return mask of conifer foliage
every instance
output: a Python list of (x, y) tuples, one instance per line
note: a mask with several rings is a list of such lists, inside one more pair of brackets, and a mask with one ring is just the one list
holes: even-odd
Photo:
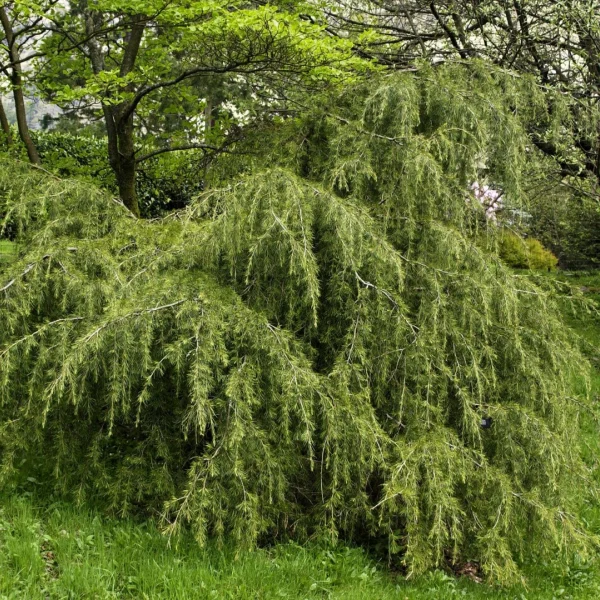
[(56, 180), (28, 167), (11, 164), (0, 169), (1, 209), (26, 250), (0, 281), (0, 450), (2, 477), (6, 481), (22, 463), (43, 464), (59, 486), (81, 498), (99, 498), (115, 511), (160, 510), (169, 532), (189, 524), (201, 542), (210, 536), (230, 536), (245, 547), (267, 538), (321, 534), (358, 540), (387, 539), (389, 550), (415, 574), (453, 557), (478, 558), (492, 578), (511, 578), (523, 553), (578, 549), (587, 539), (572, 512), (585, 473), (578, 454), (577, 429), (581, 399), (572, 398), (571, 383), (583, 362), (571, 342), (551, 296), (505, 267), (493, 252), (494, 228), (470, 193), (470, 184), (485, 177), (515, 199), (521, 193), (520, 168), (525, 161), (524, 120), (534, 118), (535, 96), (524, 79), (456, 66), (383, 77), (376, 86), (355, 87), (330, 102), (330, 109), (309, 111), (301, 118), (274, 124), (260, 148), (276, 147), (276, 152), (261, 160), (246, 153), (231, 162), (191, 207), (162, 219), (142, 222), (90, 184)]

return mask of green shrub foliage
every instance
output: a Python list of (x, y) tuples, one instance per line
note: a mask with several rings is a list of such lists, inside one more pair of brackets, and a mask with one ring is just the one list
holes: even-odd
[(534, 194), (530, 209), (531, 215), (527, 228), (532, 235), (539, 239), (559, 257), (561, 267), (568, 269), (597, 269), (600, 264), (600, 205), (594, 193), (576, 193), (553, 186), (551, 191), (543, 195), (543, 199), (538, 198)]
[(4, 480), (23, 462), (43, 458), (58, 486), (82, 499), (102, 500), (116, 511), (161, 510), (169, 532), (189, 523), (201, 543), (209, 536), (230, 536), (243, 546), (274, 537), (324, 535), (364, 541), (369, 536), (388, 540), (389, 549), (413, 574), (443, 562), (448, 556), (479, 559), (492, 578), (511, 578), (522, 555), (581, 548), (586, 538), (573, 514), (584, 471), (578, 453), (577, 430), (581, 401), (571, 398), (571, 377), (586, 366), (572, 344), (551, 296), (509, 269), (479, 242), (486, 220), (468, 190), (483, 156), (496, 181), (516, 198), (520, 189), (520, 166), (525, 160), (521, 122), (536, 105), (525, 80), (481, 70), (456, 67), (386, 77), (332, 99), (331, 110), (276, 124), (259, 145), (266, 158), (228, 158), (221, 173), (188, 208), (155, 221), (135, 220), (119, 203), (86, 184), (52, 179), (27, 167), (3, 164), (0, 171), (2, 208), (27, 250), (0, 283), (0, 454)]
[[(146, 217), (155, 217), (188, 204), (203, 188), (202, 174), (204, 170), (206, 161), (196, 154), (188, 152), (175, 152), (151, 158), (140, 165), (136, 185), (142, 215)], [(58, 131), (33, 131), (32, 136), (46, 169), (62, 177), (76, 178), (89, 181), (116, 194), (117, 186), (115, 178), (108, 161), (107, 140), (89, 135), (76, 135), (71, 133)], [(21, 146), (12, 146), (11, 155), (26, 160), (26, 153)]]
[(506, 231), (501, 234), (499, 242), (499, 255), (505, 263), (514, 268), (521, 269), (544, 270), (551, 270), (555, 269), (558, 263), (558, 258), (550, 251), (545, 248), (540, 241), (534, 238), (527, 238), (525, 239), (514, 233)]

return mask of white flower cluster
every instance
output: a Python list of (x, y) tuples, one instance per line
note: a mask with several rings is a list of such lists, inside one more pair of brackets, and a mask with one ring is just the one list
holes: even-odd
[(486, 218), (491, 221), (496, 222), (497, 220), (497, 212), (503, 208), (503, 203), (501, 197), (502, 193), (497, 190), (491, 188), (487, 185), (482, 185), (478, 182), (475, 182), (470, 186), (476, 198), (485, 210)]
[(235, 104), (230, 101), (226, 101), (221, 104), (222, 108), (230, 112), (233, 118), (240, 125), (245, 125), (249, 123), (250, 119), (250, 110), (240, 110)]

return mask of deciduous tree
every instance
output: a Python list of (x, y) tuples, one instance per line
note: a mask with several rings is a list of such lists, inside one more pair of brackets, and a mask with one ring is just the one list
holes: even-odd
[[(205, 152), (217, 152), (231, 143), (232, 131), (209, 126), (201, 118), (208, 105), (207, 98), (194, 97), (190, 81), (217, 76), (261, 77), (264, 82), (286, 81), (288, 86), (319, 82), (338, 75), (350, 58), (348, 44), (325, 34), (322, 26), (303, 18), (302, 11), (310, 9), (310, 5), (294, 5), (284, 2), (280, 6), (262, 3), (179, 0), (175, 2), (125, 0), (73, 3), (53, 24), (54, 35), (46, 40), (43, 60), (40, 65), (45, 87), (56, 101), (66, 105), (101, 109), (106, 128), (109, 160), (117, 179), (121, 199), (134, 214), (139, 215), (135, 184), (137, 166), (151, 156), (178, 149), (195, 149)], [(153, 143), (145, 121), (162, 116), (155, 109), (166, 104), (179, 119), (179, 135), (164, 136), (159, 145)], [(199, 127), (185, 130), (189, 118), (197, 118)]]

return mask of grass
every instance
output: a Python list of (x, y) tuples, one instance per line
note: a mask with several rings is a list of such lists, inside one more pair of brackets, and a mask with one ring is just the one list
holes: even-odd
[[(286, 544), (237, 555), (231, 550), (211, 546), (201, 550), (190, 536), (182, 538), (176, 547), (171, 547), (152, 522), (141, 523), (107, 518), (89, 509), (38, 499), (36, 481), (29, 481), (19, 494), (0, 497), (0, 600), (16, 599), (39, 600), (129, 599), (152, 600), (257, 599), (406, 600), (441, 600), (459, 598), (470, 600), (595, 600), (600, 597), (600, 557), (588, 563), (575, 560), (569, 565), (557, 559), (554, 563), (524, 565), (525, 585), (507, 589), (497, 589), (438, 571), (409, 582), (358, 548)], [(593, 395), (600, 396), (600, 365), (597, 361), (600, 344), (600, 317), (569, 315), (568, 323), (586, 338), (588, 355), (596, 367), (592, 374)], [(600, 444), (595, 423), (583, 422), (582, 438), (585, 457), (594, 467), (600, 481)], [(584, 293), (600, 303), (600, 274), (584, 275), (559, 275), (574, 285), (584, 288)], [(600, 534), (600, 507), (590, 500), (583, 513), (591, 529)]]
[(61, 504), (38, 506), (32, 495), (4, 498), (0, 512), (0, 598), (36, 600), (133, 599), (167, 600), (220, 599), (254, 599), (439, 600), (456, 598), (502, 600), (597, 599), (600, 595), (600, 571), (591, 565), (567, 568), (559, 564), (530, 567), (528, 586), (501, 590), (450, 576), (440, 570), (410, 583), (397, 576), (356, 548), (286, 545), (235, 555), (232, 551), (214, 548), (200, 549), (192, 539), (184, 538), (177, 548), (167, 546), (168, 542), (150, 522), (141, 524), (125, 520), (106, 519), (93, 512)]
[[(597, 403), (600, 399), (600, 271), (586, 273), (563, 272), (558, 274), (557, 278), (580, 290), (586, 298), (593, 302), (594, 307), (590, 313), (565, 311), (565, 320), (581, 337), (583, 341), (582, 347), (592, 366), (590, 375), (591, 395)], [(596, 482), (600, 482), (600, 437), (598, 433), (598, 424), (592, 417), (584, 415), (581, 422), (581, 446), (583, 455), (588, 465), (592, 468), (593, 476)], [(581, 516), (587, 523), (589, 529), (600, 536), (600, 506), (597, 500), (588, 499), (585, 503)]]
[(565, 319), (568, 325), (578, 333), (584, 341), (583, 349), (592, 364), (591, 381), (593, 397), (600, 398), (600, 271), (589, 273), (560, 273), (557, 278), (580, 290), (586, 298), (592, 301), (593, 307), (590, 312), (579, 312), (565, 311)]

